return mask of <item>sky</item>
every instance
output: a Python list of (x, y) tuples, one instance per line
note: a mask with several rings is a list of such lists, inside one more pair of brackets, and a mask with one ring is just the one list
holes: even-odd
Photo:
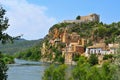
[(96, 14), (100, 15), (100, 20), (101, 22), (109, 24), (113, 22), (117, 22), (120, 21), (120, 9), (119, 11), (120, 5), (120, 1), (118, 0), (0, 0), (0, 4), (2, 4), (3, 8), (7, 10), (6, 15), (9, 19), (9, 23), (10, 25), (6, 32), (12, 36), (24, 35), (21, 37), (28, 40), (33, 40), (37, 39), (44, 38), (44, 36), (48, 34), (48, 32), (49, 28), (53, 25), (63, 21), (64, 20), (71, 20), (75, 19), (77, 15), (83, 16), (88, 15), (92, 13), (96, 13)]

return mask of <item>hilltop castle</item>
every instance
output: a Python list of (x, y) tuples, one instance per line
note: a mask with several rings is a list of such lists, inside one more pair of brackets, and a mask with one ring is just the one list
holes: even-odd
[(76, 23), (89, 22), (99, 22), (100, 19), (99, 18), (100, 16), (99, 15), (94, 13), (95, 14), (91, 14), (86, 16), (80, 16), (80, 17), (79, 21), (78, 19), (76, 20), (65, 20), (62, 22), (67, 23)]

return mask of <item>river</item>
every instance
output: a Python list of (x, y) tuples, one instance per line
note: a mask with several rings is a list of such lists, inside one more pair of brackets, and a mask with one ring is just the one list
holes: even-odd
[(50, 64), (39, 62), (35, 62), (22, 60), (16, 59), (15, 60), (16, 63), (14, 64), (10, 64), (8, 65), (9, 69), (7, 73), (8, 75), (8, 79), (6, 80), (42, 80), (42, 78), (44, 71), (49, 65)]

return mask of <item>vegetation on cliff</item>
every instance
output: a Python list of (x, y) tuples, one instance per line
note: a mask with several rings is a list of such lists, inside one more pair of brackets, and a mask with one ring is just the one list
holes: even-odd
[[(62, 56), (62, 51), (61, 53), (62, 49), (66, 46), (66, 43), (64, 43), (60, 42), (60, 43), (56, 45), (57, 44), (51, 44), (50, 41), (52, 40), (56, 41), (54, 40), (58, 40), (61, 39), (61, 34), (62, 36), (66, 29), (67, 31), (67, 33), (70, 34), (74, 32), (80, 35), (80, 37), (85, 39), (87, 40), (87, 44), (85, 44), (84, 48), (85, 48), (94, 44), (94, 43), (98, 43), (102, 41), (103, 42), (107, 44), (105, 45), (112, 43), (114, 43), (116, 39), (120, 34), (120, 22), (114, 23), (116, 22), (109, 24), (105, 24), (101, 22), (84, 22), (86, 23), (82, 22), (84, 23), (59, 23), (52, 26), (49, 30), (49, 34), (46, 35), (43, 42), (45, 43), (46, 47), (45, 47), (46, 49), (43, 56), (45, 58), (47, 58), (47, 60), (48, 60), (58, 61), (56, 60), (56, 58), (59, 59), (60, 56), (62, 58), (60, 59), (62, 60), (57, 60), (59, 61), (63, 60), (61, 61), (64, 61), (64, 56)], [(55, 58), (53, 59), (51, 58), (53, 54), (55, 54)], [(76, 60), (74, 61), (78, 60), (77, 56), (78, 57), (77, 55), (73, 60)]]
[(54, 26), (50, 28), (49, 32), (48, 36), (47, 34), (48, 39), (53, 38), (54, 34), (55, 36), (55, 32), (54, 30), (55, 28), (58, 29), (58, 34), (60, 35), (56, 36), (59, 38), (61, 33), (63, 33), (65, 29), (66, 27), (67, 29), (69, 34), (70, 33), (75, 32), (79, 34), (82, 38), (88, 39), (92, 39), (90, 38), (93, 37), (93, 41), (97, 42), (102, 39), (104, 39), (106, 44), (109, 43), (110, 43), (114, 42), (115, 38), (115, 37), (120, 35), (120, 28), (119, 30), (120, 26), (120, 22), (109, 24), (104, 24), (101, 22), (89, 22), (87, 23), (77, 23), (79, 24), (75, 23), (61, 23), (53, 25)]

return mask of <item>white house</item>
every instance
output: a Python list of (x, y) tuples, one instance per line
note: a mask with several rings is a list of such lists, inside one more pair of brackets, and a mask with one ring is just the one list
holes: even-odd
[(107, 51), (105, 43), (97, 43), (99, 44), (95, 44), (92, 46), (87, 47), (86, 50), (85, 55), (92, 54), (99, 54), (103, 55), (108, 53), (108, 49)]
[(109, 54), (113, 54), (117, 53), (117, 50), (119, 46), (119, 44), (108, 44), (109, 48), (110, 49)]
[(113, 54), (117, 53), (117, 49), (119, 46), (119, 44), (108, 44), (108, 46), (105, 45), (105, 43), (97, 43), (99, 44), (95, 44), (92, 46), (87, 47), (86, 50), (85, 55), (88, 56), (90, 54), (99, 54), (103, 55), (108, 54)]

